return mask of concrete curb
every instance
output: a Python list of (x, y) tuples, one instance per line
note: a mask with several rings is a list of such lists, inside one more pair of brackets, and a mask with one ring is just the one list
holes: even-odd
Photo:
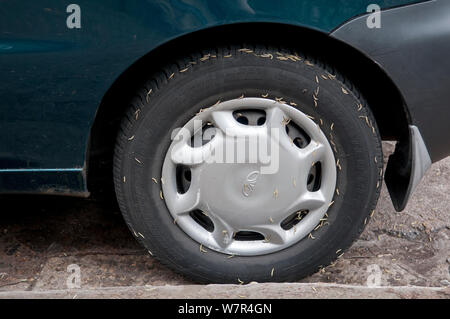
[(201, 285), (165, 286), (144, 286), (112, 287), (89, 289), (45, 290), (23, 291), (8, 291), (0, 292), (0, 299), (94, 299), (98, 298), (105, 299), (139, 298), (148, 299), (208, 299), (213, 298), (236, 299), (276, 299), (280, 298), (287, 299), (335, 299), (339, 298), (348, 299), (413, 299), (417, 298), (434, 299), (450, 299), (450, 288), (406, 286), (392, 287), (372, 287), (319, 283), (254, 283), (247, 285)]

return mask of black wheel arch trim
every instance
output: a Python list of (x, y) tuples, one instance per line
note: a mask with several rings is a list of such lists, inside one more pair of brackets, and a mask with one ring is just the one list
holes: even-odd
[(369, 29), (366, 23), (368, 15), (358, 17), (348, 22), (329, 35), (355, 48), (377, 63), (387, 74), (398, 88), (402, 96), (409, 115), (409, 134), (398, 141), (395, 153), (390, 157), (386, 171), (385, 180), (395, 208), (398, 212), (404, 209), (413, 191), (432, 162), (436, 162), (450, 155), (450, 144), (448, 138), (450, 131), (448, 123), (450, 116), (450, 108), (447, 104), (450, 99), (450, 79), (448, 75), (450, 64), (448, 57), (450, 53), (450, 25), (447, 20), (450, 13), (450, 0), (435, 0), (382, 11), (381, 16), (381, 29)]

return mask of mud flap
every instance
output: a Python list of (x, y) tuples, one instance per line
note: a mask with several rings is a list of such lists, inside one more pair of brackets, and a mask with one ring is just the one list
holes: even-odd
[(396, 146), (395, 151), (389, 158), (386, 170), (385, 180), (389, 193), (395, 209), (399, 212), (405, 208), (414, 190), (421, 180), (425, 173), (430, 167), (432, 163), (428, 152), (419, 130), (416, 126), (409, 126), (409, 138), (399, 141)]

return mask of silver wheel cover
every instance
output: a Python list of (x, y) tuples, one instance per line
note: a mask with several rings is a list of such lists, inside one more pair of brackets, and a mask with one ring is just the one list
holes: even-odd
[[(164, 160), (162, 172), (162, 183), (163, 198), (174, 221), (184, 232), (201, 245), (216, 251), (232, 255), (253, 256), (271, 253), (287, 248), (305, 238), (321, 223), (332, 201), (336, 185), (336, 165), (334, 155), (327, 138), (314, 121), (296, 108), (280, 102), (263, 98), (241, 98), (220, 103), (199, 113), (192, 119), (175, 135)], [(259, 140), (258, 148), (264, 143), (278, 143), (278, 168), (272, 171), (262, 157), (250, 157), (250, 151), (244, 155), (244, 162), (237, 160), (237, 154), (233, 158), (234, 162), (219, 163), (213, 159), (225, 148), (227, 143), (236, 143), (241, 137), (248, 140), (255, 138)], [(195, 121), (212, 124), (214, 128), (214, 135), (208, 143), (196, 147), (191, 145), (191, 137), (199, 131)], [(245, 125), (237, 121), (234, 115), (240, 110), (256, 110), (265, 112), (265, 122), (261, 125)], [(292, 121), (308, 135), (310, 140), (306, 147), (301, 148), (294, 144), (285, 128)], [(180, 193), (177, 181), (177, 168), (181, 165), (190, 170), (190, 186), (184, 193)], [(308, 190), (308, 180), (312, 167), (319, 162), (321, 167), (320, 188), (314, 191)], [(192, 211), (201, 211), (213, 223), (213, 230), (207, 230), (192, 217)], [(236, 235), (244, 232), (259, 234), (263, 237), (257, 240), (244, 240)], [(288, 230), (281, 227), (282, 222), (287, 220), (291, 215), (298, 219), (297, 223)]]

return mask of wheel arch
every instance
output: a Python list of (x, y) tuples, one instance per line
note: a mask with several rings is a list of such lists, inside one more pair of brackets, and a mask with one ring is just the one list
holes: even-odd
[[(144, 83), (148, 75), (158, 71), (166, 64), (189, 53), (189, 48), (206, 49), (218, 46), (231, 44), (260, 43), (275, 46), (282, 46), (296, 49), (326, 62), (343, 74), (355, 84), (366, 99), (374, 115), (383, 139), (388, 140), (400, 140), (408, 137), (409, 114), (401, 94), (396, 86), (378, 64), (356, 49), (317, 30), (292, 25), (275, 23), (261, 23), (243, 23), (226, 25), (205, 29), (177, 37), (159, 46), (142, 57), (121, 74), (115, 81), (105, 94), (98, 108), (90, 133), (87, 154), (87, 169), (88, 189), (94, 196), (111, 193), (113, 189), (112, 180), (112, 161), (116, 136), (121, 119), (124, 115), (128, 106), (128, 102), (134, 94), (135, 88)], [(187, 48), (185, 52), (179, 49)], [(376, 82), (379, 86), (373, 87)]]

